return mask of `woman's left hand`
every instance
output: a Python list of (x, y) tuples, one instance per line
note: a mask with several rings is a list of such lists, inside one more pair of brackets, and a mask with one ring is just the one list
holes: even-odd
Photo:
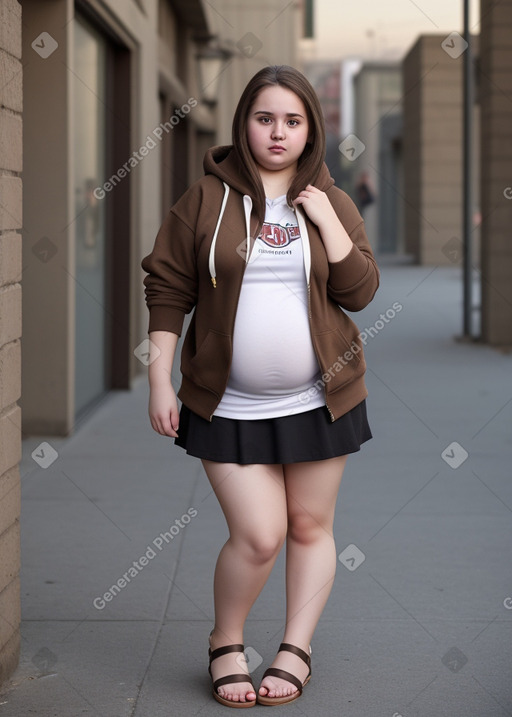
[(294, 201), (294, 205), (301, 205), (310, 220), (317, 225), (326, 251), (329, 262), (338, 262), (345, 258), (350, 252), (353, 245), (349, 236), (338, 217), (325, 192), (309, 184), (298, 196)]
[(334, 223), (340, 223), (338, 218), (325, 192), (324, 192), (310, 184), (306, 186), (305, 190), (301, 191), (293, 203), (295, 205), (302, 205), (309, 219), (317, 225), (320, 229), (324, 226)]

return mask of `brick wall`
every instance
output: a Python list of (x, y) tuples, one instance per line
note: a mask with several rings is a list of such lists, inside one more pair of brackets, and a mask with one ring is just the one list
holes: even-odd
[(20, 409), (17, 404), (21, 390), (21, 283), (22, 167), (22, 75), (21, 52), (21, 7), (17, 0), (4, 0), (0, 5), (0, 684), (10, 676), (18, 663), (20, 640), (20, 592), (19, 577), (20, 555), (19, 525), (20, 507), (20, 486), (19, 463), (21, 451), (21, 422)]

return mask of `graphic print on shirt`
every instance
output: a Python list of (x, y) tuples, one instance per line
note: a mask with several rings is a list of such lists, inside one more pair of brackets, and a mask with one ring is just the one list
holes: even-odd
[(267, 223), (263, 223), (262, 230), (258, 238), (262, 240), (267, 245), (274, 248), (281, 248), (300, 238), (299, 226), (288, 225), (284, 226), (279, 224)]
[(301, 237), (298, 225), (288, 224), (284, 225), (277, 223), (265, 222), (262, 227), (261, 233), (257, 238), (255, 248), (254, 259), (258, 255), (264, 254), (283, 255), (292, 255), (292, 250), (291, 244)]

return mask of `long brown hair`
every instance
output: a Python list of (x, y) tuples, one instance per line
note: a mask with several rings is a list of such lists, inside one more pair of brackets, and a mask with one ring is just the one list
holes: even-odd
[(247, 126), (249, 113), (260, 92), (267, 87), (278, 85), (294, 92), (302, 101), (306, 109), (309, 129), (308, 140), (304, 150), (298, 161), (297, 172), (287, 192), (287, 200), (289, 205), (308, 184), (314, 184), (323, 165), (326, 149), (324, 120), (318, 98), (311, 84), (302, 73), (289, 65), (265, 67), (253, 76), (242, 93), (234, 115), (232, 129), (232, 142), (254, 191), (254, 197), (258, 214), (264, 214), (265, 195), (258, 169), (248, 143)]

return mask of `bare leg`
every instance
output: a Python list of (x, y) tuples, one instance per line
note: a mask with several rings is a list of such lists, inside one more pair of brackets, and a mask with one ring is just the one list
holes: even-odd
[[(297, 646), (309, 654), (309, 646), (315, 629), (331, 591), (336, 571), (336, 552), (333, 534), (333, 525), (337, 495), (347, 456), (320, 461), (283, 465), (287, 500), (288, 522), (286, 565), (287, 609), (286, 626), (283, 641)], [(280, 652), (271, 666), (289, 671), (303, 682), (308, 674), (308, 668), (301, 658), (288, 652)], [(296, 692), (296, 687), (287, 681), (274, 677), (267, 677), (262, 682), (259, 693), (271, 697), (290, 695)]]
[[(228, 464), (203, 460), (203, 465), (223, 511), (229, 528), (230, 536), (220, 552), (216, 566), (214, 584), (215, 625), (210, 641), (212, 649), (235, 643), (243, 643), (243, 629), (247, 615), (266, 582), (285, 539), (287, 526), (287, 506), (282, 465), (248, 465)], [(244, 672), (239, 653), (231, 653), (215, 660), (212, 664), (212, 675), (214, 680), (225, 675)], [(217, 689), (221, 696), (231, 701), (253, 700), (256, 696), (249, 682), (222, 685)]]

